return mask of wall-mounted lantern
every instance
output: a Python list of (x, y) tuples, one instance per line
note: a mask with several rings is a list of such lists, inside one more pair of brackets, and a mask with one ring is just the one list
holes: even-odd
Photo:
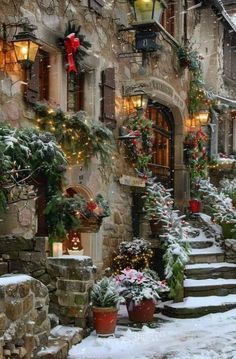
[(147, 95), (143, 94), (137, 94), (126, 97), (124, 97), (124, 107), (125, 111), (128, 116), (142, 109), (144, 111), (146, 110), (148, 102), (148, 98)]
[[(36, 28), (35, 26), (28, 23), (28, 20), (23, 22), (15, 23), (11, 23), (7, 24), (3, 23), (1, 27), (3, 32), (3, 41), (6, 45), (10, 41), (13, 45), (16, 58), (16, 61), (20, 64), (23, 69), (30, 69), (35, 60), (39, 46), (37, 39), (33, 32)], [(14, 36), (14, 39), (9, 41), (7, 38), (7, 28), (18, 28), (20, 27), (23, 29), (19, 33)], [(7, 46), (4, 46), (4, 51), (6, 52)]]
[(209, 124), (210, 120), (209, 111), (207, 110), (202, 110), (198, 111), (198, 112), (194, 114), (194, 116), (199, 122), (201, 126), (207, 126)]
[(130, 0), (131, 4), (133, 7), (136, 20), (138, 22), (145, 24), (150, 23), (154, 21), (159, 22), (161, 18), (163, 12), (167, 7), (167, 3), (163, 0)]
[(161, 18), (163, 12), (167, 7), (167, 6), (164, 0), (129, 0), (130, 3), (133, 9), (135, 20), (130, 27), (126, 28), (120, 30), (120, 32), (131, 32), (135, 31), (135, 47), (132, 52), (121, 53), (120, 57), (134, 56), (134, 52), (142, 54), (142, 64), (144, 68), (146, 64), (147, 54), (158, 50), (162, 48), (161, 44), (158, 41), (157, 35), (160, 30), (160, 26), (159, 22)]
[(160, 47), (157, 43), (157, 32), (159, 29), (155, 26), (160, 20), (163, 12), (167, 6), (164, 0), (130, 0), (133, 7), (136, 21), (133, 25), (136, 29), (135, 42), (135, 46), (137, 51), (146, 52), (150, 52), (155, 51)]

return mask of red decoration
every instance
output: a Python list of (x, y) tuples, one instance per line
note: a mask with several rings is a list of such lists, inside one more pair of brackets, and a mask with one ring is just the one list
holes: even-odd
[(73, 71), (76, 73), (78, 72), (74, 61), (74, 55), (77, 50), (80, 46), (80, 41), (79, 39), (75, 37), (75, 33), (72, 33), (67, 36), (64, 42), (66, 49), (67, 55), (68, 67), (67, 72), (69, 72), (69, 73)]
[(88, 201), (87, 203), (87, 207), (90, 212), (92, 212), (97, 208), (97, 204), (93, 201)]
[(191, 199), (189, 202), (191, 212), (194, 213), (199, 213), (201, 209), (201, 202), (195, 199)]

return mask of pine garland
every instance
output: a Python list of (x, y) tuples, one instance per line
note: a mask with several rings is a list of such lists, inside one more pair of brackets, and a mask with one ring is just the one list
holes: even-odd
[(59, 108), (54, 109), (50, 108), (48, 104), (44, 103), (37, 103), (35, 106), (35, 111), (37, 116), (36, 121), (36, 125), (40, 130), (52, 132), (66, 155), (68, 162), (73, 164), (80, 163), (88, 164), (89, 160), (94, 156), (100, 157), (101, 167), (104, 167), (112, 164), (112, 154), (114, 150), (113, 136), (111, 131), (101, 123), (92, 122), (91, 120), (84, 111), (80, 111), (74, 114), (66, 114)]
[(163, 246), (165, 250), (164, 258), (165, 264), (165, 273), (170, 289), (170, 297), (175, 297), (179, 289), (183, 288), (184, 271), (184, 267), (188, 260), (189, 247), (184, 240), (186, 236), (186, 231), (189, 231), (189, 226), (183, 220), (185, 216), (180, 216), (178, 211), (173, 209), (173, 200), (170, 195), (171, 190), (167, 189), (160, 183), (155, 183), (153, 179), (149, 179), (146, 195), (146, 203), (145, 207), (148, 219), (159, 221), (163, 224), (163, 233), (160, 237), (163, 241)]

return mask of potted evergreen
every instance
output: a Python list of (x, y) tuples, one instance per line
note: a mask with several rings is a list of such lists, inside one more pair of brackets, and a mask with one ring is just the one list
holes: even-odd
[(117, 320), (117, 316), (119, 300), (120, 298), (117, 284), (113, 278), (103, 277), (102, 279), (93, 285), (91, 293), (92, 307), (95, 328), (97, 335), (104, 336), (108, 336), (114, 334), (116, 326)]

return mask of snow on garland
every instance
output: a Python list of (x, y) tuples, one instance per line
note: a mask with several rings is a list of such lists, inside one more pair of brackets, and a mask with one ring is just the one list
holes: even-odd
[(160, 183), (155, 183), (153, 179), (149, 179), (146, 195), (145, 194), (147, 204), (146, 209), (148, 218), (163, 222), (163, 233), (161, 236), (165, 250), (164, 258), (165, 264), (165, 274), (170, 290), (170, 296), (175, 298), (177, 291), (183, 287), (184, 271), (184, 267), (188, 260), (189, 246), (185, 240), (191, 231), (191, 227), (184, 221), (184, 216), (180, 216), (178, 210), (174, 210), (173, 205), (173, 200), (170, 195), (171, 190), (167, 189)]
[(228, 223), (236, 223), (236, 212), (234, 208), (232, 203), (232, 199), (222, 191), (220, 191), (211, 183), (209, 179), (205, 180), (201, 180), (198, 182), (199, 188), (200, 193), (201, 191), (202, 197), (202, 201), (207, 209), (209, 209), (215, 221), (219, 223), (225, 222)]

